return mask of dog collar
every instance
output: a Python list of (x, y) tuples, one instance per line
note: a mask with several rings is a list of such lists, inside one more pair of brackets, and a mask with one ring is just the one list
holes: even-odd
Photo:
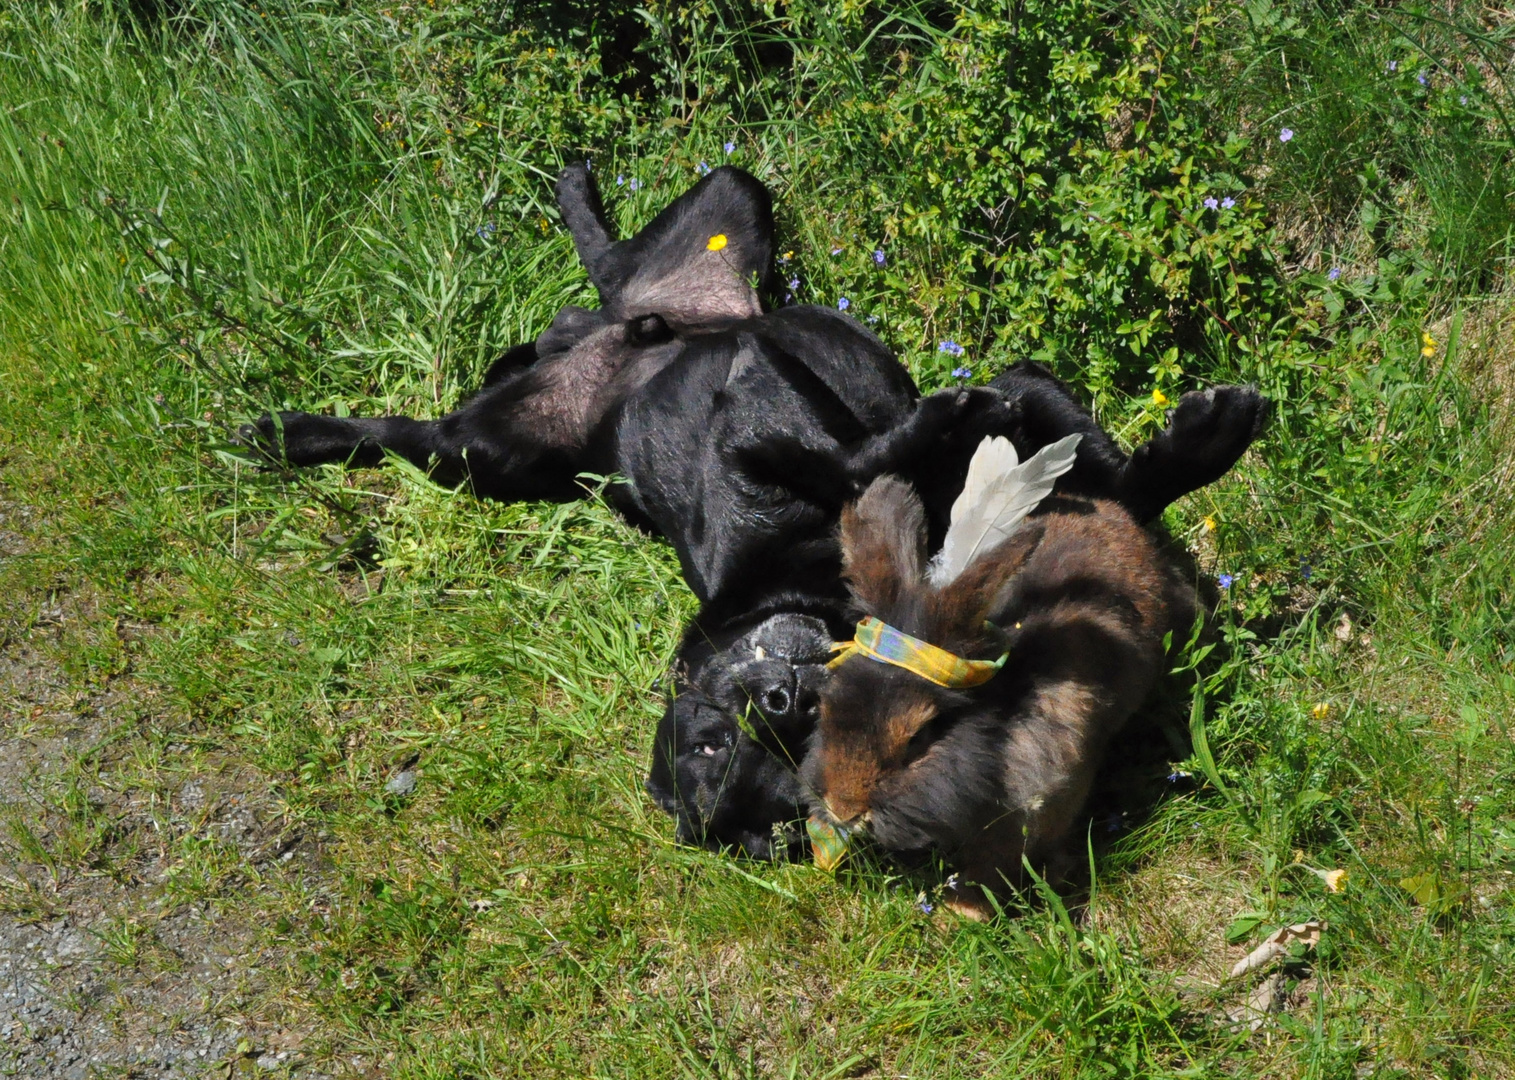
[(966, 659), (904, 633), (874, 617), (866, 617), (856, 624), (854, 640), (834, 643), (832, 650), (838, 654), (828, 662), (828, 668), (836, 668), (856, 651), (878, 662), (903, 668), (939, 686), (957, 688), (978, 686), (988, 681), (1001, 669), (1007, 658), (1008, 652), (993, 661)]

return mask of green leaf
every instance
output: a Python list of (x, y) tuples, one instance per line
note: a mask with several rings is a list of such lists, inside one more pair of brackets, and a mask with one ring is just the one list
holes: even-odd
[(1228, 802), (1235, 804), (1237, 800), (1222, 779), (1208, 744), (1204, 722), (1204, 697), (1202, 680), (1197, 678), (1191, 707), (1190, 726), (1191, 740), (1196, 758), (1210, 783), (1217, 789)]
[(1469, 894), (1466, 885), (1460, 881), (1446, 879), (1437, 870), (1402, 878), (1398, 884), (1409, 893), (1416, 903), (1437, 914), (1444, 914), (1464, 901)]
[(1265, 913), (1253, 911), (1248, 911), (1240, 914), (1228, 925), (1225, 931), (1225, 938), (1228, 944), (1239, 944), (1252, 936), (1258, 926), (1262, 924), (1267, 917)]

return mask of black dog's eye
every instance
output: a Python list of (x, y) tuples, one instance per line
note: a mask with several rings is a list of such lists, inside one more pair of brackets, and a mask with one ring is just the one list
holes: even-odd
[(656, 314), (648, 314), (632, 320), (627, 325), (626, 337), (628, 342), (635, 346), (648, 346), (660, 344), (673, 338), (673, 333), (661, 316)]

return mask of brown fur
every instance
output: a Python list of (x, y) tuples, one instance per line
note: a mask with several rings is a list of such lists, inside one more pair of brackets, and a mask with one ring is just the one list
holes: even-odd
[(841, 532), (845, 574), (854, 593), (865, 604), (888, 608), (897, 602), (901, 587), (920, 578), (925, 557), (925, 514), (920, 499), (906, 482), (896, 477), (886, 476), (875, 480), (858, 500), (844, 508), (841, 515)]
[[(866, 830), (886, 850), (936, 849), (955, 861), (960, 881), (948, 898), (951, 907), (978, 918), (993, 910), (983, 890), (999, 891), (1019, 881), (1023, 858), (1042, 863), (1063, 843), (1083, 807), (1107, 741), (1140, 704), (1163, 667), (1163, 636), (1189, 618), (1193, 597), (1146, 533), (1115, 503), (1055, 497), (1012, 537), (977, 558), (954, 583), (935, 589), (923, 581), (919, 503), (901, 481), (879, 480), (842, 519), (847, 575), (863, 611), (962, 656), (992, 656), (1009, 644), (1009, 659), (1000, 674), (978, 688), (948, 691), (898, 668), (855, 655), (840, 666), (822, 693), (819, 731), (803, 768), (815, 808), (841, 824)], [(987, 617), (1004, 636), (984, 628)]]

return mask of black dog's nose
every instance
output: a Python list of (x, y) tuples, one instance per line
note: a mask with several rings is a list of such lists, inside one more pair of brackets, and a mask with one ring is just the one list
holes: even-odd
[(794, 669), (788, 662), (768, 659), (749, 666), (740, 678), (741, 689), (755, 710), (760, 713), (770, 728), (784, 728), (791, 724), (796, 714), (798, 691)]
[(792, 703), (792, 695), (785, 687), (771, 687), (762, 694), (762, 706), (765, 713), (771, 715), (788, 713)]

